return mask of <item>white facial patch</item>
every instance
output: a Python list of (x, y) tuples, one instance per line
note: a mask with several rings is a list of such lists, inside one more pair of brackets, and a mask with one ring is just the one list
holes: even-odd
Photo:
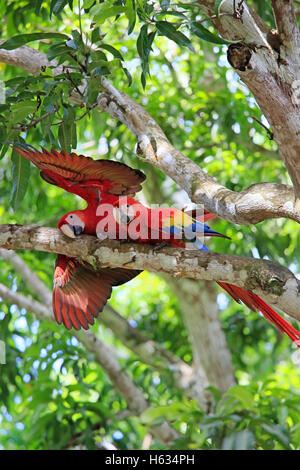
[(66, 222), (73, 226), (77, 226), (82, 227), (83, 230), (85, 226), (85, 224), (84, 223), (78, 215), (74, 214), (69, 214), (65, 220), (66, 220)]
[(76, 238), (76, 237), (73, 230), (72, 229), (68, 224), (65, 224), (61, 225), (60, 229), (64, 234), (70, 238)]

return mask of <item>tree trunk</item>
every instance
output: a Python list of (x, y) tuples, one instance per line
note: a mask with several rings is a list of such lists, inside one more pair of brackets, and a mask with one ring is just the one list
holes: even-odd
[(182, 279), (176, 280), (172, 278), (167, 280), (170, 286), (174, 291), (179, 301), (193, 351), (194, 368), (197, 375), (197, 369), (204, 369), (210, 384), (220, 389), (220, 391), (224, 392), (235, 383), (232, 364), (231, 355), (227, 345), (225, 336), (220, 323), (218, 309), (216, 301), (216, 288), (213, 282), (202, 281), (198, 282), (190, 279)]

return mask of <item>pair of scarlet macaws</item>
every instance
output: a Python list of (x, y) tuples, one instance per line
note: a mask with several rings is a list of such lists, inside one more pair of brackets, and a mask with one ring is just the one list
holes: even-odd
[[(198, 250), (209, 251), (200, 239), (204, 236), (224, 236), (210, 229), (204, 222), (215, 216), (205, 211), (201, 221), (177, 209), (150, 209), (135, 200), (132, 196), (141, 189), (141, 184), (146, 178), (141, 171), (133, 169), (122, 163), (108, 160), (96, 160), (72, 153), (42, 150), (42, 152), (21, 148), (14, 148), (17, 152), (36, 165), (41, 171), (42, 178), (48, 182), (83, 198), (87, 203), (86, 209), (69, 212), (60, 219), (57, 227), (68, 237), (74, 238), (82, 233), (110, 238), (132, 240), (142, 243), (169, 244), (175, 247), (185, 247), (188, 240)], [(88, 330), (110, 297), (113, 286), (121, 285), (138, 275), (140, 271), (118, 268), (104, 268), (96, 271), (90, 266), (63, 255), (57, 255), (55, 267), (53, 293), (53, 311), (58, 324), (63, 323), (68, 330), (73, 327), (78, 331), (81, 327)], [(260, 298), (255, 294), (237, 286), (222, 282), (218, 282), (238, 303), (243, 302), (253, 311), (259, 311), (297, 344), (300, 333)]]

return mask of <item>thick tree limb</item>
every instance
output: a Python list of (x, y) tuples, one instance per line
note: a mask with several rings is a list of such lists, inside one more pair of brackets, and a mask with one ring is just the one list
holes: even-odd
[[(199, 377), (195, 378), (193, 368), (158, 343), (152, 340), (136, 328), (132, 327), (129, 322), (111, 307), (108, 304), (101, 313), (99, 320), (106, 326), (112, 330), (115, 335), (126, 347), (134, 352), (140, 360), (157, 370), (162, 374), (168, 376), (172, 375), (174, 381), (179, 389), (187, 396), (198, 401), (200, 406), (205, 409), (207, 405), (207, 400), (208, 396), (204, 389), (210, 384), (202, 367), (200, 367)], [(18, 254), (11, 250), (6, 250), (0, 247), (0, 257), (10, 263), (21, 277), (25, 283), (40, 300), (46, 305), (47, 309), (42, 308), (41, 311), (45, 315), (45, 319), (53, 321), (52, 304), (52, 293), (39, 277), (34, 273), (23, 259)], [(42, 304), (37, 303), (35, 307), (30, 307), (33, 301), (27, 297), (23, 297), (23, 307), (32, 311), (39, 310)], [(13, 302), (16, 300), (11, 292), (11, 298), (9, 298), (9, 292), (6, 296), (7, 300)]]
[[(269, 218), (284, 217), (300, 222), (300, 212), (295, 202), (293, 188), (285, 185), (266, 183), (255, 184), (239, 193), (227, 189), (210, 176), (196, 164), (172, 146), (159, 126), (141, 106), (124, 93), (118, 91), (106, 78), (102, 76), (102, 85), (105, 91), (98, 96), (98, 108), (108, 113), (125, 124), (136, 137), (138, 142), (138, 152), (150, 163), (156, 166), (170, 177), (187, 192), (194, 203), (204, 204), (206, 209), (229, 221), (241, 224), (254, 224)], [(44, 54), (29, 47), (24, 47), (10, 51), (0, 49), (0, 61), (9, 63), (11, 53), (13, 57), (13, 64), (22, 68), (34, 74), (38, 74), (41, 67), (48, 63)], [(61, 66), (53, 69), (53, 73), (61, 73)], [(268, 44), (262, 35), (261, 41)], [(251, 33), (258, 32), (256, 27)], [(47, 65), (56, 65), (54, 61)]]
[(0, 247), (7, 249), (19, 250), (20, 249), (44, 251), (63, 254), (89, 263), (95, 267), (117, 267), (122, 266), (129, 269), (146, 270), (170, 274), (176, 277), (181, 277), (228, 282), (247, 289), (263, 297), (266, 301), (275, 305), (294, 318), (300, 320), (300, 287), (298, 281), (291, 271), (271, 261), (214, 253), (176, 249), (169, 247), (156, 252), (152, 246), (137, 244), (126, 244), (115, 241), (101, 241), (94, 237), (85, 235), (73, 240), (66, 238), (58, 229), (34, 226), (6, 225), (0, 226)]
[[(56, 68), (54, 74), (58, 74), (62, 72), (63, 68), (62, 66), (57, 67), (57, 61), (55, 60), (49, 61), (46, 55), (42, 52), (32, 48), (28, 46), (22, 46), (22, 47), (11, 50), (0, 49), (0, 61), (9, 65), (16, 66), (34, 75), (39, 75), (42, 67), (47, 67), (51, 66)], [(5, 41), (0, 39), (0, 45)]]

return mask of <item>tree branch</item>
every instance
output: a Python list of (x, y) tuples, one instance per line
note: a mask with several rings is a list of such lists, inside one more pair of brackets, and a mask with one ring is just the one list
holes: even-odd
[[(57, 67), (57, 61), (55, 60), (49, 61), (46, 55), (42, 52), (27, 46), (22, 46), (22, 47), (11, 50), (0, 49), (0, 62), (2, 62), (12, 66), (16, 66), (34, 75), (39, 75), (42, 67), (48, 67), (50, 66), (55, 67), (54, 74), (62, 73), (63, 66)], [(0, 40), (0, 46), (4, 41), (5, 40)]]
[(86, 235), (80, 236), (75, 240), (71, 240), (64, 236), (58, 229), (34, 226), (23, 226), (7, 224), (0, 226), (0, 247), (7, 249), (19, 250), (20, 249), (44, 251), (63, 254), (89, 263), (95, 267), (125, 267), (129, 269), (154, 271), (167, 273), (177, 277), (181, 277), (228, 282), (247, 289), (265, 298), (267, 302), (275, 305), (289, 315), (300, 320), (300, 287), (298, 281), (291, 271), (271, 261), (214, 253), (176, 249), (169, 247), (157, 251), (150, 245), (128, 243), (124, 244), (117, 241), (101, 241), (94, 237)]

